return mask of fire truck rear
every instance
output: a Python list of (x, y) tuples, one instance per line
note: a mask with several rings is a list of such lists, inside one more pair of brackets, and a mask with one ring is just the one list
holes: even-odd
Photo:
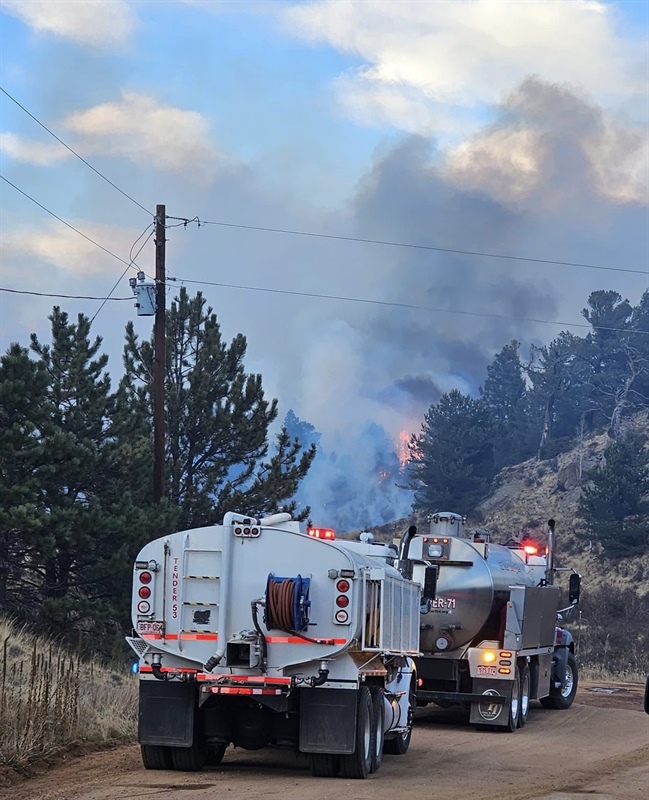
[(430, 518), (430, 530), (422, 534), (412, 525), (399, 542), (402, 572), (421, 581), (425, 598), (421, 612), (420, 654), (415, 660), (418, 676), (417, 705), (424, 706), (432, 702), (444, 707), (460, 705), (470, 710), (470, 722), (480, 729), (498, 729), (512, 732), (526, 723), (531, 700), (536, 699), (546, 708), (567, 709), (573, 702), (577, 689), (578, 675), (573, 639), (569, 631), (557, 625), (557, 619), (565, 619), (579, 602), (580, 576), (570, 569), (569, 607), (559, 610), (560, 590), (554, 583), (554, 520), (549, 520), (547, 554), (538, 554), (538, 548), (518, 541), (504, 547), (490, 542), (488, 531), (465, 532), (463, 516), (448, 512), (439, 512)]
[(145, 545), (135, 562), (132, 612), (135, 634), (127, 640), (139, 658), (140, 697), (138, 734), (144, 765), (150, 769), (198, 770), (221, 761), (229, 745), (254, 750), (270, 745), (293, 747), (309, 756), (313, 775), (363, 778), (379, 768), (383, 752), (405, 754), (410, 742), (416, 680), (413, 657), (419, 653), (420, 584), (405, 578), (392, 565), (396, 555), (394, 546), (376, 543), (335, 541), (332, 532), (320, 528), (310, 536), (287, 513), (259, 519), (229, 512), (221, 525), (174, 533)]

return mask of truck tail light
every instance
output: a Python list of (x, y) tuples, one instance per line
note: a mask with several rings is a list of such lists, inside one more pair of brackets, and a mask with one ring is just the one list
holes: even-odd
[[(349, 613), (348, 609), (351, 603), (352, 581), (346, 577), (341, 577), (342, 570), (338, 575), (335, 585), (335, 604), (333, 616), (334, 622), (338, 624), (349, 624)], [(335, 572), (332, 577), (336, 574)]]
[(139, 568), (136, 561), (136, 568), (137, 580), (135, 584), (134, 601), (136, 604), (137, 613), (141, 615), (149, 615), (153, 613), (155, 588), (154, 574), (155, 570), (151, 567), (151, 562), (143, 562)]

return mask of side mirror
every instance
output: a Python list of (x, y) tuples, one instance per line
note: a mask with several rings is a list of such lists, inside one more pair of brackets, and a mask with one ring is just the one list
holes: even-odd
[(581, 576), (577, 573), (573, 572), (570, 576), (569, 581), (569, 601), (570, 605), (574, 605), (578, 604), (580, 597)]

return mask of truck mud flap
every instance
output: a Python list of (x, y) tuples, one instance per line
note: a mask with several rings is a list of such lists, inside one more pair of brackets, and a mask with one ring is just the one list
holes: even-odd
[(302, 753), (353, 754), (355, 750), (358, 696), (358, 689), (301, 689), (300, 694), (300, 716), (299, 749)]
[[(483, 702), (472, 702), (470, 714), (470, 724), (505, 726), (508, 724), (513, 681), (478, 679), (473, 679), (473, 695), (479, 694), (484, 697)], [(504, 698), (495, 701), (490, 701), (490, 696)]]
[(182, 747), (189, 747), (193, 744), (196, 697), (196, 687), (189, 683), (156, 681), (140, 681), (138, 729), (138, 740), (140, 744)]

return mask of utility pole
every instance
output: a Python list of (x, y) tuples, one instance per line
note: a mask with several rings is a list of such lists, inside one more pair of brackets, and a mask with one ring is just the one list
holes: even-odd
[(165, 430), (165, 413), (164, 402), (166, 355), (166, 294), (165, 290), (166, 220), (166, 206), (158, 204), (156, 208), (155, 233), (155, 247), (156, 309), (154, 327), (154, 363), (153, 386), (154, 446), (153, 483), (153, 496), (155, 504), (160, 504), (164, 494)]

